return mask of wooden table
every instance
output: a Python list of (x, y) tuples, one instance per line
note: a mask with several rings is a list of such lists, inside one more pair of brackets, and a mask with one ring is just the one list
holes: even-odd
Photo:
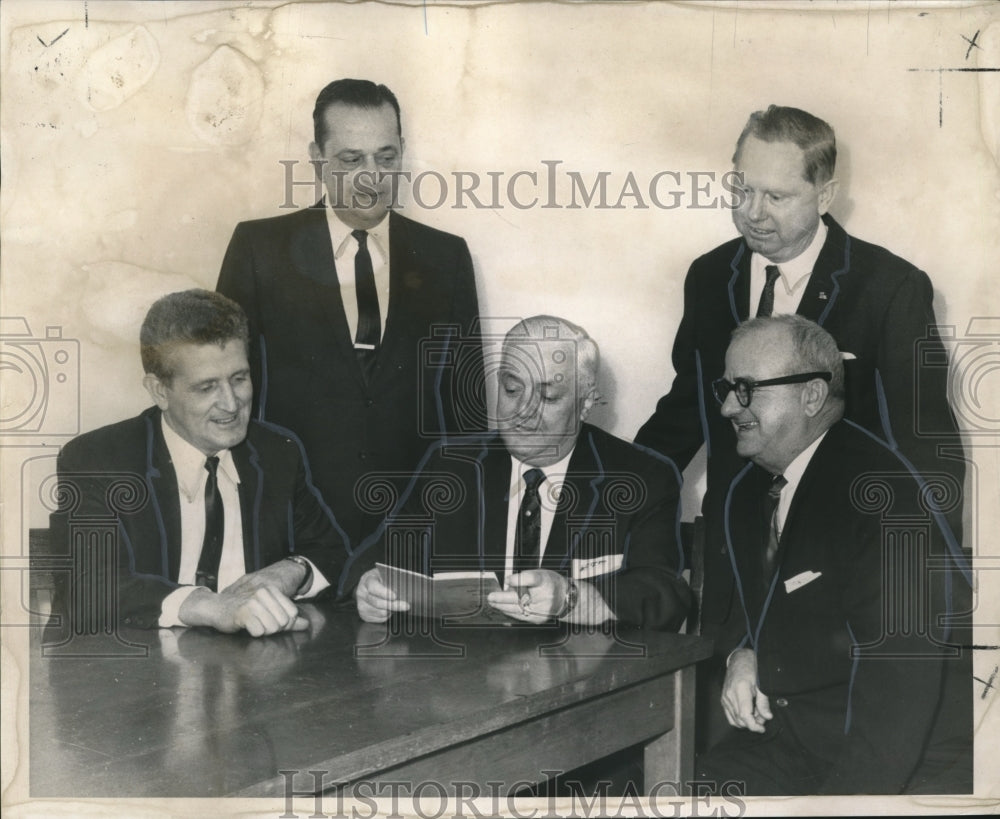
[(710, 654), (710, 643), (698, 637), (624, 629), (611, 634), (575, 632), (567, 627), (441, 627), (422, 621), (409, 627), (362, 624), (352, 610), (305, 605), (311, 631), (256, 639), (195, 629), (122, 632), (120, 637), (77, 638), (63, 646), (33, 644), (31, 665), (30, 788), (32, 797), (165, 796), (285, 796), (288, 786), (300, 792), (346, 785), (346, 792), (384, 782), (439, 783), (452, 794), (458, 783), (473, 783), (503, 793), (548, 777), (545, 771), (566, 771), (625, 747), (647, 741), (646, 783), (691, 779), (693, 691), (681, 689), (681, 671)]

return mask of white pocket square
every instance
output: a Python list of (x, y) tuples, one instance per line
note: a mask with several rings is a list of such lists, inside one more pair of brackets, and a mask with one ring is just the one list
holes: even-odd
[(806, 571), (784, 581), (786, 593), (790, 593), (810, 583), (821, 576), (822, 572)]
[(848, 352), (841, 352), (841, 356), (843, 361), (852, 360), (856, 360), (857, 356), (855, 354)]

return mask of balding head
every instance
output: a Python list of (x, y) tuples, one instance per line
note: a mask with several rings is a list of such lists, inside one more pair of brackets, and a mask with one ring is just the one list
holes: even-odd
[(510, 330), (505, 338), (498, 376), (497, 422), (500, 433), (510, 453), (519, 460), (534, 466), (546, 466), (561, 460), (574, 446), (580, 427), (596, 400), (599, 357), (597, 345), (582, 328), (560, 317), (538, 315), (521, 321)]
[[(737, 436), (737, 452), (774, 474), (781, 474), (792, 460), (843, 416), (843, 360), (832, 336), (812, 321), (797, 315), (779, 315), (773, 317), (752, 319), (735, 329), (726, 356), (725, 383), (750, 385), (747, 406), (740, 404), (737, 390), (727, 391), (721, 408), (723, 416), (731, 421)], [(759, 385), (778, 378), (783, 383)]]

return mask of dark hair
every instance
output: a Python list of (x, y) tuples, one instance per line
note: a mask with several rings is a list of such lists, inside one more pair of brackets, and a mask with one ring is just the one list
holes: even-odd
[(140, 349), (144, 371), (169, 384), (174, 374), (170, 361), (170, 350), (180, 343), (223, 345), (227, 342), (236, 339), (249, 346), (248, 320), (242, 308), (234, 301), (216, 292), (202, 289), (191, 289), (162, 296), (149, 308), (140, 330)]
[(804, 177), (811, 184), (822, 184), (833, 178), (836, 162), (836, 144), (834, 131), (828, 123), (800, 109), (770, 105), (766, 111), (757, 111), (751, 114), (737, 142), (733, 163), (737, 162), (743, 142), (750, 135), (767, 142), (785, 141), (792, 142), (805, 153)]
[(334, 81), (325, 86), (317, 97), (313, 112), (314, 138), (316, 145), (322, 150), (327, 135), (326, 130), (325, 113), (330, 106), (338, 103), (360, 108), (376, 109), (388, 103), (396, 113), (398, 133), (401, 137), (401, 120), (399, 103), (391, 90), (383, 84), (377, 85), (371, 81), (345, 78)]

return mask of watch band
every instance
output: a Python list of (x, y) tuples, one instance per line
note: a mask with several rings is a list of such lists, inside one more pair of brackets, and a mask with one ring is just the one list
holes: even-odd
[(569, 578), (567, 588), (566, 595), (564, 599), (562, 608), (556, 616), (556, 619), (561, 619), (567, 616), (573, 611), (577, 604), (579, 596), (579, 587), (574, 579)]
[(306, 589), (308, 589), (311, 584), (313, 576), (313, 571), (311, 563), (305, 558), (300, 555), (293, 555), (285, 556), (284, 559), (294, 562), (304, 567), (305, 571), (304, 577), (295, 592), (293, 596), (298, 596)]

